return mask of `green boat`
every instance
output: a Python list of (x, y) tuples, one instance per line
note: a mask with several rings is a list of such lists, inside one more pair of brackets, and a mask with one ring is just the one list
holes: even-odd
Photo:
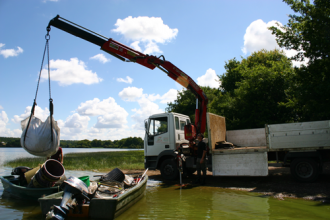
[[(122, 193), (110, 197), (100, 198), (92, 198), (88, 204), (83, 204), (78, 213), (76, 209), (73, 210), (71, 209), (67, 216), (70, 217), (86, 218), (97, 219), (113, 219), (117, 217), (142, 198), (144, 194), (146, 188), (148, 177), (146, 174), (143, 179), (138, 184), (131, 187), (127, 189)], [(45, 217), (50, 210), (52, 206), (59, 206), (62, 200), (64, 191), (56, 193), (38, 199), (43, 214)]]
[(60, 187), (58, 186), (51, 187), (47, 188), (28, 188), (24, 186), (20, 186), (19, 183), (20, 183), (19, 178), (16, 177), (12, 175), (8, 176), (0, 176), (1, 181), (3, 185), (4, 191), (15, 197), (24, 199), (33, 200), (37, 201), (39, 197), (40, 198), (54, 193), (61, 191)]

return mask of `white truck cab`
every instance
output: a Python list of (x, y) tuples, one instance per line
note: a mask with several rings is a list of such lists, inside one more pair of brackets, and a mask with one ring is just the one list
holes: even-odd
[[(190, 118), (185, 115), (177, 113), (162, 113), (160, 114), (156, 114), (151, 116), (145, 120), (145, 126), (146, 132), (144, 140), (145, 167), (151, 169), (159, 169), (163, 171), (162, 169), (167, 168), (168, 172), (174, 172), (175, 177), (177, 174), (177, 170), (174, 165), (172, 168), (167, 163), (172, 164), (175, 149), (182, 144), (188, 144), (188, 140), (185, 140), (184, 133), (184, 125), (191, 123)], [(167, 160), (171, 160), (172, 161), (163, 162)]]

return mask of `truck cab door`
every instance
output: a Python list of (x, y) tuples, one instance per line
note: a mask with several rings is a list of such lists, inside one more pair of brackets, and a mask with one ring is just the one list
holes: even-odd
[(180, 144), (187, 143), (189, 142), (186, 139), (185, 141), (184, 131), (184, 127), (185, 125), (190, 123), (190, 121), (189, 119), (177, 116), (174, 117), (175, 131), (175, 140), (176, 146), (177, 148)]
[(149, 121), (149, 125), (146, 129), (147, 146), (146, 156), (155, 156), (159, 155), (159, 153), (165, 150), (169, 150), (174, 148), (172, 147), (174, 146), (170, 147), (169, 133), (168, 122), (168, 117), (160, 117), (158, 118), (150, 118)]

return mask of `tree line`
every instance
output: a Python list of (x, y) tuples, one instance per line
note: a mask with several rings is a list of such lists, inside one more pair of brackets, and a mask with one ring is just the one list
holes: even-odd
[[(263, 50), (255, 52), (246, 58), (241, 57), (241, 61), (235, 58), (225, 61), (225, 73), (217, 77), (221, 84), (216, 90), (208, 87), (201, 87), (209, 100), (208, 111), (225, 117), (227, 129), (239, 129), (260, 128), (268, 124), (326, 120), (330, 120), (330, 74), (329, 70), (330, 64), (330, 1), (314, 0), (312, 4), (307, 0), (284, 0), (296, 14), (289, 16), (289, 24), (282, 26), (274, 26), (269, 28), (275, 36), (279, 46), (286, 49), (296, 49), (299, 53), (290, 59), (280, 50)], [(188, 115), (194, 122), (195, 97), (191, 91), (184, 90), (179, 92), (176, 100), (168, 104), (166, 112), (176, 112)], [(292, 61), (304, 61), (308, 64), (297, 67), (292, 66)]]
[[(99, 140), (95, 139), (91, 141), (86, 139), (84, 140), (61, 140), (60, 143), (60, 147), (65, 148), (113, 148), (134, 149), (143, 149), (144, 147), (144, 143), (142, 138), (138, 137), (127, 137), (129, 138), (124, 138), (120, 140), (113, 140), (115, 141), (107, 140)], [(20, 142), (20, 138), (14, 138), (0, 137), (0, 143), (4, 143), (6, 144), (1, 144), (0, 146), (5, 147), (19, 147), (21, 146)]]
[(20, 142), (20, 138), (8, 137), (0, 137), (0, 147), (19, 147), (21, 146)]

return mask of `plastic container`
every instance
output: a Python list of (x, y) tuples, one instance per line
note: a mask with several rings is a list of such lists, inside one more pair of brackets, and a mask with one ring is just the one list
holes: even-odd
[(88, 188), (90, 185), (90, 183), (89, 176), (84, 176), (77, 178), (84, 182), (87, 186)]

